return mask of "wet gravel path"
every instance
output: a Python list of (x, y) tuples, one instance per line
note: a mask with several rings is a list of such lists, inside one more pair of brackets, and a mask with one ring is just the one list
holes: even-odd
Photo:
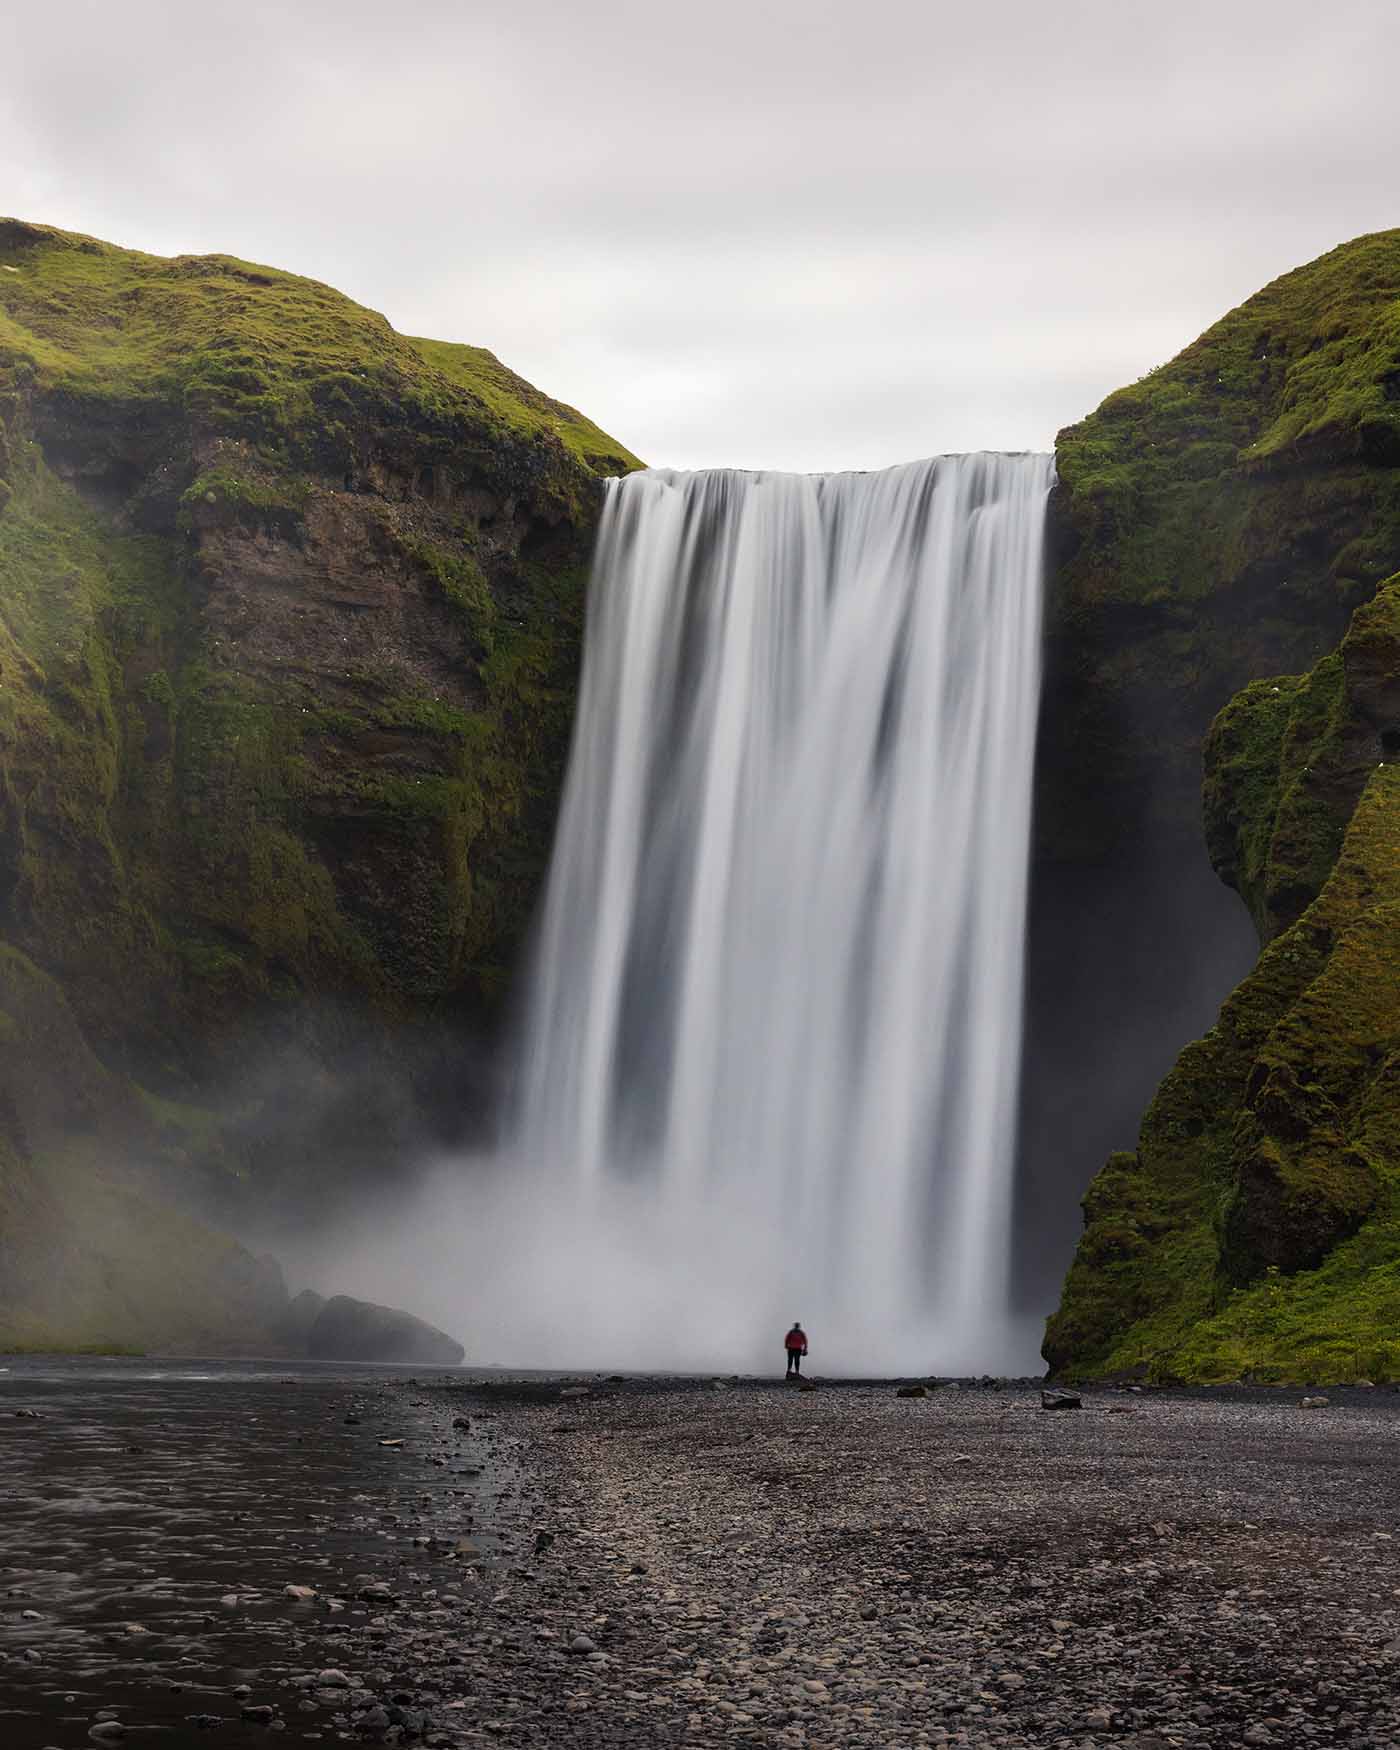
[(594, 1585), (555, 1626), (587, 1633), (611, 1663), (560, 1671), (549, 1717), (521, 1723), (504, 1735), (511, 1744), (653, 1744), (1099, 1746), (1395, 1746), (1400, 1743), (1400, 1397), (1375, 1392), (1304, 1411), (1295, 1394), (1205, 1398), (1088, 1394), (1082, 1411), (1044, 1413), (1036, 1390), (939, 1391), (924, 1399), (899, 1400), (891, 1387), (792, 1391), (781, 1388), (576, 1402), (565, 1419), (541, 1407), (518, 1412), (534, 1466), (550, 1487), (559, 1555)]
[(0, 1746), (25, 1750), (154, 1737), (168, 1745), (319, 1740), (550, 1747), (765, 1745), (1086, 1747), (1400, 1746), (1400, 1395), (1357, 1391), (1304, 1411), (1293, 1394), (1086, 1394), (1083, 1410), (1045, 1413), (1033, 1388), (943, 1390), (904, 1400), (891, 1387), (558, 1380), (516, 1384), (443, 1378), (422, 1384), (309, 1380), (150, 1382), (148, 1396), (90, 1393), (83, 1407), (0, 1378)]

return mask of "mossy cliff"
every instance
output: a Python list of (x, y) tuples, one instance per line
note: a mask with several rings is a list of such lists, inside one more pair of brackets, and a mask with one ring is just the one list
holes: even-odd
[(1059, 434), (1052, 530), (1056, 560), (1048, 624), (1046, 719), (1053, 733), (1042, 768), (1042, 830), (1047, 848), (1069, 857), (1118, 854), (1129, 827), (1197, 836), (1200, 750), (1206, 727), (1225, 701), (1256, 675), (1308, 669), (1339, 639), (1351, 614), (1400, 563), (1400, 234), (1399, 230), (1361, 238), (1276, 281), (1219, 322), (1177, 358), (1107, 399), (1091, 417)]
[[(1250, 959), (1248, 926), (1211, 874), (1201, 833), (1201, 756), (1212, 719), (1251, 680), (1310, 671), (1338, 644), (1353, 614), (1400, 565), (1400, 230), (1360, 238), (1267, 286), (1174, 358), (1059, 435), (1050, 527), (1051, 555), (1033, 878), (1025, 1132), (1029, 1165), (1023, 1275), (1058, 1265), (1070, 1243), (1065, 1176), (1131, 1138), (1143, 1106), (1181, 1041), (1199, 1031)], [(1267, 934), (1294, 922), (1336, 857), (1335, 824), (1293, 796), (1265, 873), (1265, 830), (1258, 820), (1228, 853), (1220, 797), (1208, 797), (1211, 841)], [(1319, 672), (1306, 709), (1325, 714), (1328, 671)], [(1287, 778), (1255, 764), (1250, 781), (1260, 792)], [(1307, 728), (1300, 722), (1286, 760), (1299, 758)]]
[(1400, 1373), (1400, 580), (1398, 575), (1356, 613), (1342, 645), (1305, 676), (1264, 679), (1248, 686), (1217, 718), (1206, 748), (1207, 821), (1216, 869), (1250, 901), (1266, 945), (1255, 970), (1228, 999), (1212, 1032), (1183, 1052), (1146, 1112), (1136, 1152), (1114, 1155), (1084, 1198), (1085, 1233), (1046, 1341), (1046, 1356), (1056, 1370), (1095, 1373), (1141, 1369), (1157, 1377), (1190, 1379), (1394, 1377)]
[[(327, 1123), (370, 1152), (402, 1121), (439, 1050), (435, 1028), (490, 1031), (541, 876), (570, 721), (586, 562), (603, 474), (629, 470), (636, 460), (578, 413), (548, 399), (478, 348), (408, 338), (327, 286), (225, 257), (158, 259), (32, 224), (0, 220), (0, 956), (52, 1000), (10, 1009), (0, 1049), (0, 1116), (9, 1111), (0, 1224), (52, 1195), (24, 1162), (105, 1136), (110, 1157), (156, 1159), (229, 1190), (261, 1174), (270, 1188)], [(91, 1062), (86, 1082), (50, 1060), (38, 1015), (63, 1013), (65, 1038)], [(19, 1112), (21, 1086), (53, 1089), (47, 1108)]]

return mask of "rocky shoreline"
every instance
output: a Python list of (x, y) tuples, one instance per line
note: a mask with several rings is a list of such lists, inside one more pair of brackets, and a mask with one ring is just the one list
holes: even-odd
[[(923, 1397), (899, 1397), (896, 1384), (582, 1380), (488, 1381), (443, 1377), (339, 1392), (303, 1437), (340, 1441), (361, 1478), (354, 1510), (362, 1541), (345, 1547), (321, 1577), (302, 1561), (310, 1598), (268, 1601), (296, 1632), (221, 1696), (222, 1743), (258, 1741), (271, 1729), (299, 1739), (520, 1746), (1005, 1746), (1008, 1750), (1343, 1745), (1381, 1750), (1400, 1740), (1399, 1396), (1386, 1390), (1340, 1392), (1305, 1410), (1298, 1393), (1085, 1391), (1082, 1409), (1047, 1414), (1033, 1381), (935, 1388)], [(31, 1741), (39, 1750), (92, 1741), (104, 1721), (73, 1716)], [(136, 1701), (107, 1711), (131, 1737), (160, 1724)]]

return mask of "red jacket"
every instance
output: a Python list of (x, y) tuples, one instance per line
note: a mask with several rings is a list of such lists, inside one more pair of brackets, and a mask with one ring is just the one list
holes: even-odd
[(784, 1341), (785, 1349), (789, 1352), (794, 1352), (805, 1355), (809, 1349), (806, 1334), (799, 1328), (795, 1327), (786, 1334)]

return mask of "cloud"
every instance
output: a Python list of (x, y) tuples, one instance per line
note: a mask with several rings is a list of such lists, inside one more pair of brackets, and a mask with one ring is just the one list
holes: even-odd
[(1400, 115), (1389, 88), (1400, 45), (1400, 14), (1380, 0), (1149, 6), (1134, 0), (1068, 0), (1055, 10), (1017, 0), (982, 10), (935, 0), (745, 4), (716, 0), (698, 13), (621, 0), (602, 10), (523, 0), (508, 9), (476, 3), (176, 6), (137, 0), (124, 7), (28, 8), (13, 22), (2, 113), (12, 210), (162, 253), (225, 250), (330, 280), (407, 330), (484, 343), (549, 392), (575, 403), (649, 459), (679, 465), (866, 466), (927, 449), (1042, 446), (1111, 388), (1160, 362), (1259, 284), (1354, 234), (1400, 223)]

